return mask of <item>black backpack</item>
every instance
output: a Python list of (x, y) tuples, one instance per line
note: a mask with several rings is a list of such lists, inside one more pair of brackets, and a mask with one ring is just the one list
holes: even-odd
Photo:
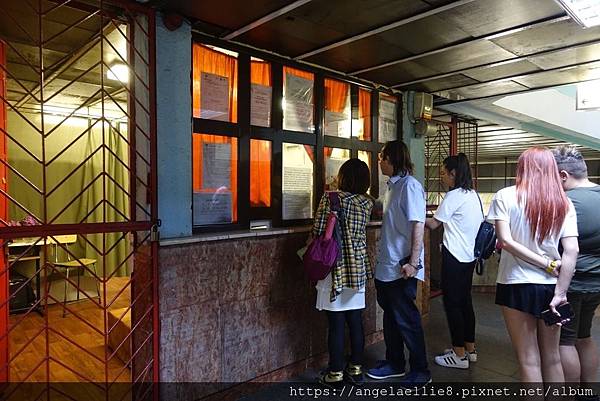
[(488, 259), (494, 252), (496, 248), (496, 241), (497, 239), (494, 224), (487, 222), (480, 197), (478, 196), (482, 214), (484, 219), (479, 228), (475, 241), (474, 250), (474, 254), (476, 261), (475, 269), (477, 274), (482, 275), (483, 271), (484, 260)]

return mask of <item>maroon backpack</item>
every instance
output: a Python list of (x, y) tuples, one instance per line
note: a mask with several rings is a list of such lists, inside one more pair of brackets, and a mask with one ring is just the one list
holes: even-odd
[(331, 210), (329, 214), (325, 231), (323, 234), (315, 238), (308, 246), (303, 258), (304, 269), (310, 281), (317, 281), (326, 278), (336, 263), (340, 255), (340, 249), (333, 232), (337, 223), (337, 216), (335, 212), (339, 211), (340, 207), (339, 197), (337, 192), (328, 192), (331, 205)]

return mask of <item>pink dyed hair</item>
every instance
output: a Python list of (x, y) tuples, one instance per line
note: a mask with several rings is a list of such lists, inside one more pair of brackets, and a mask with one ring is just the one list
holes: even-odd
[(552, 153), (548, 148), (536, 146), (528, 149), (519, 156), (516, 174), (516, 186), (519, 203), (525, 198), (525, 212), (531, 228), (531, 234), (540, 243), (552, 234), (558, 234), (568, 211), (569, 202), (560, 182), (558, 169)]

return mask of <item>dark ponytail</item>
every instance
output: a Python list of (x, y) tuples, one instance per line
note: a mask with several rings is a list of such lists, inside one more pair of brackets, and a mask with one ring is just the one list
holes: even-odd
[(461, 188), (465, 190), (473, 190), (473, 182), (470, 165), (467, 156), (463, 153), (459, 153), (458, 155), (452, 156), (447, 157), (443, 162), (444, 167), (450, 172), (453, 170), (455, 171), (455, 183), (454, 188)]

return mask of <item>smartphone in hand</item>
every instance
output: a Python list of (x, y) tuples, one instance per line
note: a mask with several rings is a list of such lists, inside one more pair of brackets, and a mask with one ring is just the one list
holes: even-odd
[(556, 308), (560, 315), (560, 316), (555, 314), (549, 309), (542, 311), (541, 316), (547, 326), (550, 326), (558, 323), (566, 319), (571, 319), (575, 315), (569, 302), (560, 305)]

